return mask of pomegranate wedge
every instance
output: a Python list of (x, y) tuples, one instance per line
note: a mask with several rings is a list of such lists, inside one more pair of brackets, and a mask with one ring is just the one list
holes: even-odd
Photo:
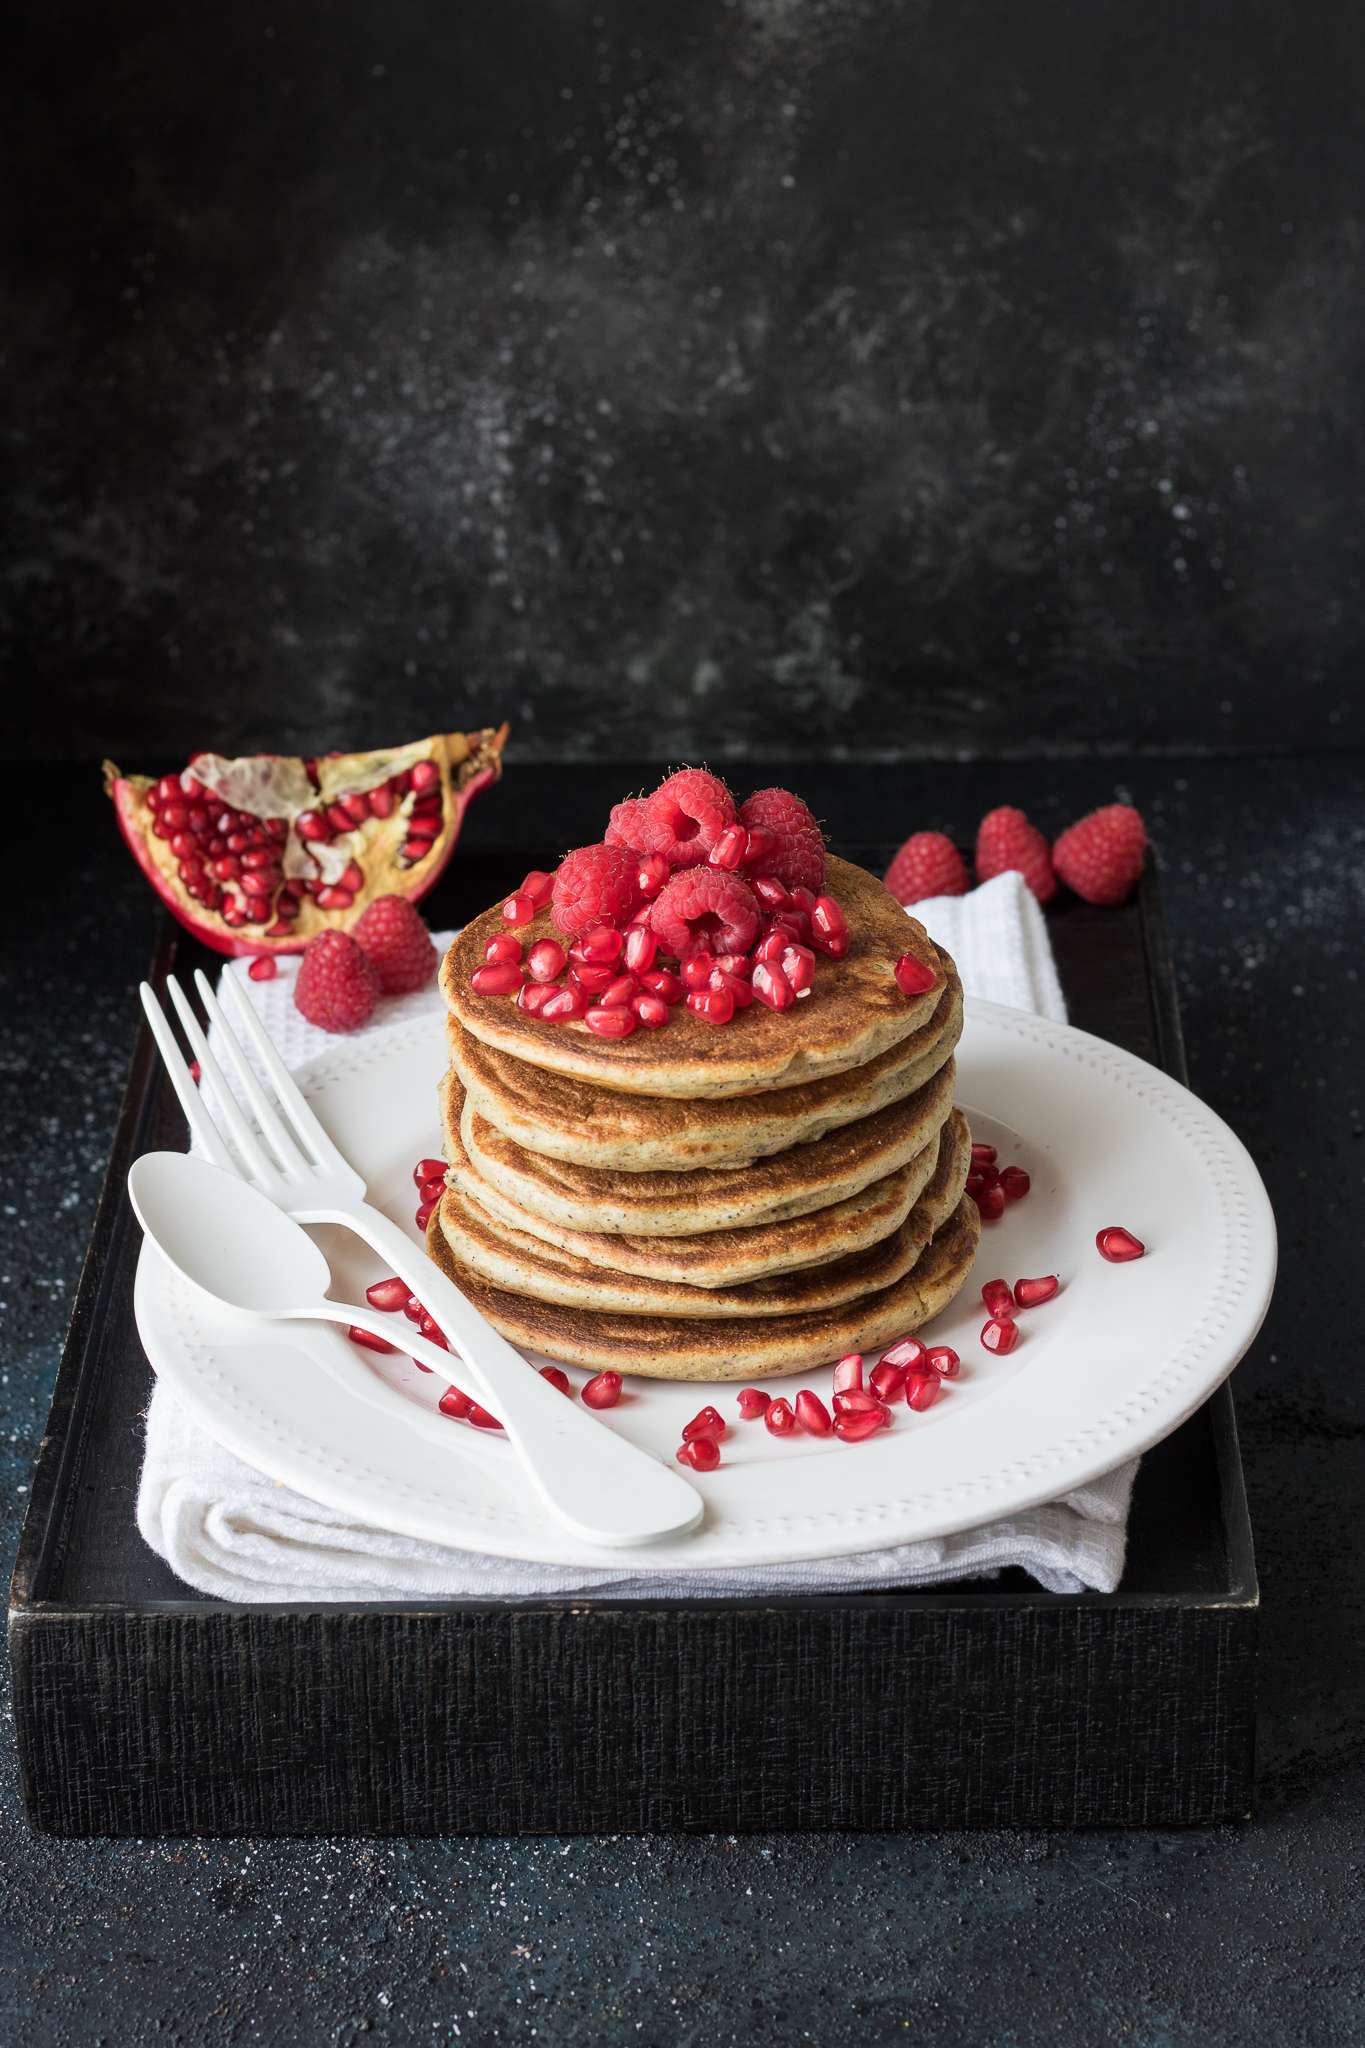
[(321, 929), (349, 929), (373, 899), (392, 894), (416, 902), (433, 886), (451, 856), (469, 801), (499, 776), (507, 727), (469, 733), (453, 732), (370, 753), (334, 754), (307, 759), (266, 755), (231, 760), (207, 753), (194, 756), (183, 773), (155, 778), (124, 774), (111, 762), (104, 763), (104, 784), (128, 847), (167, 908), (207, 946), (224, 954), (298, 953)]

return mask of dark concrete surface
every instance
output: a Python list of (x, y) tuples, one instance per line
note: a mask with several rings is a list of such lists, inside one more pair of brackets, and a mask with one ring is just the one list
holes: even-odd
[[(810, 1838), (78, 1843), (32, 1839), (20, 1813), (12, 1752), (0, 1764), (0, 2040), (18, 2044), (567, 2043), (1001, 2043), (1356, 2043), (1365, 2037), (1365, 1366), (1359, 1310), (1365, 1115), (1361, 1077), (1361, 929), (1365, 911), (1365, 780), (1356, 758), (1038, 766), (885, 766), (799, 776), (838, 841), (938, 824), (967, 835), (988, 803), (1019, 798), (1051, 828), (1118, 792), (1143, 805), (1162, 856), (1194, 1085), (1245, 1137), (1266, 1176), (1282, 1227), (1282, 1276), (1266, 1334), (1237, 1386), (1264, 1597), (1260, 1808), (1252, 1824), (1209, 1832)], [(3, 1042), (0, 1105), (7, 1155), (0, 1209), (2, 1541), (12, 1549), (134, 1027), (133, 987), (151, 942), (155, 906), (117, 840), (90, 768), (61, 765), (12, 781), (7, 805), (23, 867), (0, 898)], [(551, 848), (583, 834), (571, 770), (516, 768), (470, 815), (482, 844), (524, 840), (538, 819)]]
[(0, 746), (32, 758), (63, 751), (74, 705), (91, 752), (303, 750), (321, 728), (367, 746), (446, 723), (515, 719), (526, 757), (594, 756), (605, 723), (620, 753), (716, 754), (718, 717), (735, 752), (869, 751), (910, 734), (925, 753), (1279, 747), (1289, 688), (1298, 738), (1363, 744), (1365, 352), (1365, 35), (1342, 0), (1046, 0), (347, 0), (245, 0), (229, 9), (170, 0), (42, 0), (0, 25), (0, 120), (13, 197), (0, 251), (5, 314), (0, 453), (14, 473), (0, 503), (0, 648), (27, 714)]

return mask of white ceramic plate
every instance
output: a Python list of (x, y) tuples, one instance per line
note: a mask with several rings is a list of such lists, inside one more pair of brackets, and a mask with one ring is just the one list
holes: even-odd
[[(1032, 1174), (1032, 1193), (984, 1231), (975, 1274), (932, 1332), (963, 1355), (963, 1374), (924, 1415), (897, 1407), (893, 1428), (862, 1444), (769, 1435), (761, 1423), (731, 1422), (720, 1469), (697, 1480), (708, 1511), (697, 1533), (646, 1553), (650, 1569), (725, 1567), (843, 1554), (947, 1534), (1056, 1498), (1151, 1446), (1190, 1414), (1243, 1356), (1264, 1317), (1275, 1273), (1275, 1222), (1248, 1153), (1218, 1117), (1158, 1070), (1087, 1034), (989, 1003), (971, 1002), (959, 1054), (959, 1096), (975, 1132)], [(623, 1555), (579, 1543), (546, 1518), (518, 1484), (514, 1457), (504, 1442), (438, 1415), (439, 1383), (409, 1363), (359, 1350), (338, 1332), (293, 1326), (272, 1343), (213, 1314), (144, 1247), (135, 1292), (137, 1323), (150, 1359), (215, 1438), (268, 1476), (377, 1528), (508, 1557), (621, 1568)], [(301, 1072), (303, 1091), (381, 1205), (412, 1228), (412, 1161), (440, 1150), (434, 1094), (447, 1057), (440, 1014), (421, 1017), (382, 1038), (340, 1043)], [(603, 1422), (671, 1460), (684, 1424), (709, 1397), (732, 1419), (736, 1389), (635, 1380)], [(1020, 1317), (1021, 1341), (1011, 1356), (993, 1359), (980, 1346), (982, 1281), (1059, 1272), (1060, 1296)], [(335, 1298), (355, 1299), (380, 1270), (358, 1240), (332, 1229), (317, 1233), (333, 1262)], [(1146, 1258), (1118, 1267), (1098, 1257), (1095, 1230), (1120, 1222), (1148, 1244)], [(829, 1397), (827, 1365), (798, 1378), (757, 1383), (788, 1395), (807, 1382)]]

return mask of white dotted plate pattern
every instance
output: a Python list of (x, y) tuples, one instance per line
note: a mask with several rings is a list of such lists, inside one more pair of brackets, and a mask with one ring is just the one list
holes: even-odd
[[(1023, 1012), (972, 1001), (959, 1054), (959, 1095), (975, 1131), (1031, 1172), (1032, 1192), (985, 1232), (974, 1275), (932, 1333), (962, 1353), (963, 1374), (924, 1415), (897, 1407), (893, 1428), (864, 1444), (769, 1436), (762, 1424), (731, 1421), (720, 1469), (697, 1479), (709, 1511), (696, 1534), (648, 1553), (650, 1569), (735, 1566), (843, 1554), (948, 1534), (1055, 1499), (1149, 1447), (1189, 1416), (1246, 1352), (1268, 1307), (1276, 1260), (1274, 1220), (1255, 1165), (1227, 1125), (1160, 1071), (1089, 1035)], [(265, 1474), (376, 1528), (498, 1555), (620, 1568), (621, 1555), (578, 1543), (546, 1518), (521, 1484), (507, 1444), (438, 1415), (439, 1381), (411, 1365), (354, 1348), (339, 1332), (293, 1325), (270, 1340), (214, 1314), (144, 1249), (136, 1289), (137, 1323), (151, 1361), (215, 1438)], [(440, 1150), (435, 1095), (446, 1057), (441, 1018), (425, 1015), (382, 1037), (340, 1042), (299, 1076), (309, 1100), (387, 1211), (412, 1229), (414, 1159)], [(603, 1422), (671, 1460), (683, 1424), (710, 1397), (732, 1419), (736, 1389), (635, 1380)], [(1020, 1317), (1021, 1341), (1011, 1356), (993, 1359), (980, 1346), (982, 1281), (1057, 1272), (1064, 1283), (1057, 1299)], [(317, 1232), (333, 1263), (335, 1298), (354, 1299), (381, 1270), (357, 1239), (334, 1229)], [(1098, 1257), (1095, 1230), (1120, 1222), (1148, 1244), (1145, 1259), (1115, 1267)], [(806, 1376), (756, 1383), (790, 1396), (805, 1383), (829, 1396), (829, 1369), (816, 1364)]]

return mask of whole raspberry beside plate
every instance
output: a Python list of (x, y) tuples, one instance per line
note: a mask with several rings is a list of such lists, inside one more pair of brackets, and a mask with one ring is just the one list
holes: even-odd
[(1140, 814), (1131, 806), (1119, 803), (1103, 807), (1083, 818), (1059, 835), (1052, 852), (1057, 875), (1077, 894), (1091, 904), (1111, 906), (1123, 902), (1141, 877), (1148, 837)]
[(363, 949), (376, 969), (381, 989), (386, 994), (407, 993), (423, 987), (433, 979), (437, 964), (437, 949), (420, 914), (407, 899), (395, 894), (376, 898), (363, 913), (350, 934)]
[(736, 818), (734, 799), (725, 783), (707, 770), (689, 768), (672, 773), (645, 802), (645, 828), (649, 834), (647, 845), (640, 850), (661, 853), (673, 869), (687, 868), (705, 861), (717, 839)]
[(674, 876), (651, 906), (650, 924), (664, 951), (681, 958), (700, 943), (721, 954), (745, 954), (757, 934), (759, 919), (758, 900), (745, 882), (723, 870), (706, 866), (686, 869)]
[(380, 993), (379, 973), (364, 950), (351, 935), (328, 929), (314, 937), (306, 948), (295, 981), (293, 995), (295, 1006), (310, 1023), (328, 1032), (343, 1033), (357, 1030), (370, 1020)]
[(985, 881), (1009, 870), (1019, 871), (1038, 902), (1046, 904), (1056, 892), (1056, 879), (1046, 837), (1028, 819), (1023, 811), (1015, 807), (1003, 806), (988, 813), (979, 826), (976, 849), (977, 880)]
[(886, 888), (904, 905), (930, 897), (963, 895), (967, 892), (969, 884), (966, 867), (955, 845), (945, 834), (935, 831), (923, 831), (911, 835), (898, 850), (885, 875)]
[(825, 843), (819, 825), (808, 807), (790, 791), (773, 786), (750, 795), (739, 809), (739, 821), (752, 830), (761, 829), (772, 835), (775, 845), (765, 858), (763, 870), (791, 888), (804, 887), (818, 894), (823, 890), (825, 878)]
[(555, 876), (552, 899), (554, 923), (562, 931), (574, 936), (599, 925), (624, 926), (639, 901), (636, 854), (622, 846), (603, 843), (574, 850), (566, 855)]

